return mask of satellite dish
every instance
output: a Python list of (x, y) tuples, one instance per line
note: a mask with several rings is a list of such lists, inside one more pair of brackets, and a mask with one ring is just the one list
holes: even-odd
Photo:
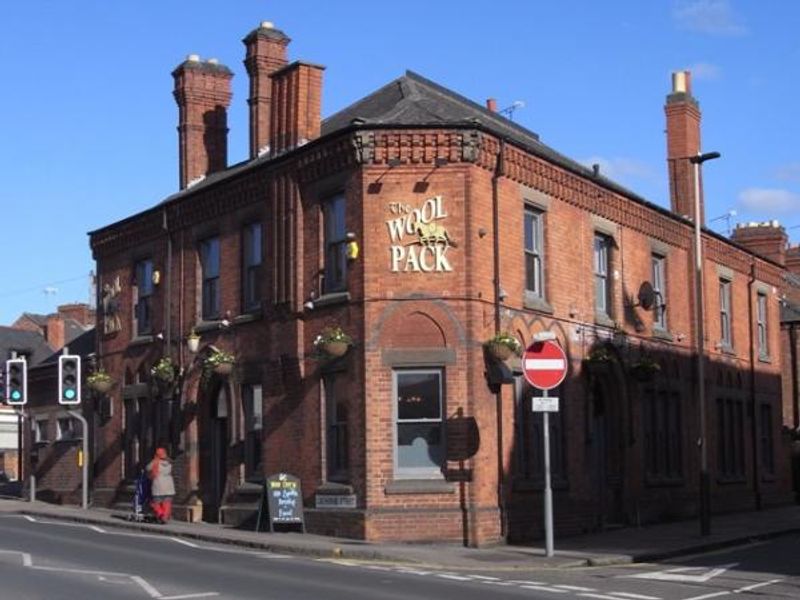
[(656, 301), (656, 294), (651, 283), (646, 281), (641, 284), (638, 293), (638, 297), (639, 305), (646, 310), (652, 309)]

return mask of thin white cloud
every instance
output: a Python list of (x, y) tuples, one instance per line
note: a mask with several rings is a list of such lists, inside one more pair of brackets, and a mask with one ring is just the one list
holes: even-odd
[(591, 169), (594, 164), (599, 165), (601, 175), (613, 180), (645, 179), (651, 180), (656, 176), (653, 168), (649, 165), (638, 160), (624, 157), (608, 158), (597, 156), (594, 156), (578, 161)]
[(747, 188), (739, 193), (738, 198), (738, 204), (746, 210), (763, 215), (770, 218), (776, 215), (795, 214), (800, 210), (800, 194), (783, 189), (755, 188)]
[(727, 36), (737, 36), (747, 34), (747, 29), (741, 20), (734, 12), (728, 0), (680, 0), (673, 9), (673, 16), (679, 28), (703, 34)]
[(774, 176), (778, 179), (784, 181), (800, 182), (800, 162), (795, 162), (777, 167), (774, 172)]
[(706, 80), (718, 80), (721, 76), (721, 68), (711, 63), (703, 62), (699, 62), (687, 67), (687, 70), (691, 71), (693, 81)]

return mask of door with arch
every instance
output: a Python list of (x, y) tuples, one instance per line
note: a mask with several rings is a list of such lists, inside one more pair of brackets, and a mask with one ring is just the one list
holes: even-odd
[(591, 404), (589, 408), (589, 429), (591, 444), (591, 476), (597, 499), (597, 524), (600, 529), (623, 524), (625, 519), (624, 506), (624, 484), (625, 476), (623, 450), (624, 435), (623, 431), (624, 395), (622, 386), (616, 384), (612, 373), (592, 378), (591, 391)]
[(200, 484), (203, 502), (203, 520), (207, 522), (218, 522), (220, 509), (222, 505), (227, 482), (227, 452), (230, 441), (229, 427), (230, 401), (228, 386), (220, 383), (209, 396), (201, 423), (202, 427), (200, 434)]

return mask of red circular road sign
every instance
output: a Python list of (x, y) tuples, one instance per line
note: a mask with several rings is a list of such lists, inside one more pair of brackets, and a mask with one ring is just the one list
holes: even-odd
[(532, 386), (542, 390), (549, 390), (559, 386), (565, 378), (568, 370), (568, 362), (565, 352), (556, 341), (539, 341), (531, 344), (523, 354), (523, 373), (526, 379)]

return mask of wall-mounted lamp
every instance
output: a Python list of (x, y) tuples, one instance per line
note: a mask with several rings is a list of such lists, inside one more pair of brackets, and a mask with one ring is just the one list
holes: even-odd
[(504, 301), (508, 296), (508, 295), (507, 291), (503, 288), (501, 287), (499, 290), (499, 295), (498, 293), (499, 299), (500, 301)]
[(305, 309), (310, 311), (314, 309), (315, 306), (313, 301), (312, 300), (308, 300), (303, 305)]
[(161, 278), (161, 273), (159, 270), (155, 270), (152, 272), (151, 279), (153, 285), (157, 286), (160, 284)]
[(346, 235), (347, 244), (346, 242), (346, 258), (351, 261), (356, 260), (359, 255), (359, 246), (356, 240), (356, 235), (352, 232), (348, 232)]
[(197, 353), (199, 349), (200, 340), (200, 336), (194, 332), (192, 332), (187, 336), (186, 343), (188, 351), (193, 354)]

